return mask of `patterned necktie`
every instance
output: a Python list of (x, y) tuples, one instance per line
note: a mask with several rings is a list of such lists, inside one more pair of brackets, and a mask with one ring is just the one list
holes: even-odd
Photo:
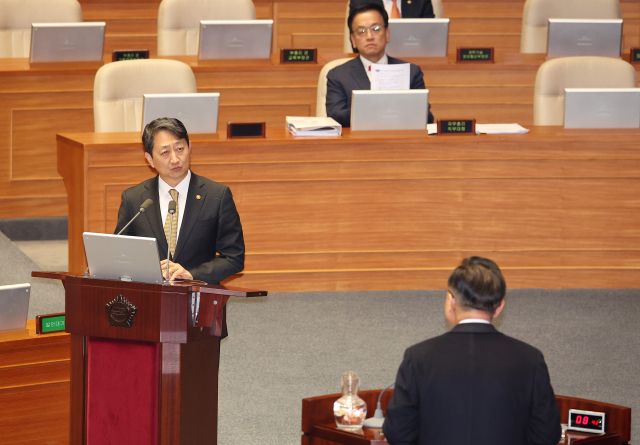
[(399, 10), (397, 6), (397, 0), (392, 0), (393, 2), (391, 14), (391, 17), (389, 17), (393, 19), (397, 19), (401, 18), (401, 15)]
[[(167, 241), (169, 243), (171, 256), (173, 257), (175, 253), (178, 224), (179, 207), (178, 206), (178, 198), (179, 194), (177, 190), (171, 189), (169, 192), (172, 198), (176, 203), (176, 211), (172, 216), (169, 212), (167, 215), (164, 226), (164, 230)], [(173, 221), (171, 224), (171, 219)], [(172, 230), (170, 231), (170, 226)]]

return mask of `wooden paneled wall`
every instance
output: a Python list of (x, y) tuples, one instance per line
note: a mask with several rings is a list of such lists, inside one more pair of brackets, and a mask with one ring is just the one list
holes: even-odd
[[(283, 129), (269, 132), (266, 140), (213, 140), (203, 136), (193, 138), (192, 170), (231, 187), (242, 220), (247, 248), (246, 270), (228, 283), (234, 286), (267, 289), (275, 292), (441, 288), (451, 271), (466, 255), (485, 255), (500, 263), (511, 288), (613, 288), (636, 287), (640, 276), (640, 233), (637, 222), (637, 197), (640, 193), (640, 155), (636, 147), (640, 131), (591, 131), (585, 135), (555, 127), (537, 127), (527, 135), (430, 137), (404, 132), (349, 134), (341, 138), (291, 138)], [(82, 134), (59, 136), (59, 158), (73, 205), (70, 221), (70, 271), (82, 272), (85, 268), (81, 231), (113, 232), (122, 191), (154, 174), (143, 159), (141, 144), (126, 133), (107, 135)]]
[[(258, 18), (274, 20), (273, 53), (278, 52), (281, 47), (317, 47), (326, 52), (342, 52), (346, 5), (346, 0), (301, 1), (297, 0), (280, 1), (266, 0), (254, 0)], [(519, 52), (524, 0), (443, 0), (445, 16), (451, 19), (449, 49), (453, 52), (457, 46), (494, 46), (498, 51)], [(157, 22), (158, 0), (140, 1), (130, 3), (119, 0), (81, 0), (84, 21), (107, 21), (107, 36), (104, 52), (110, 53), (113, 49), (126, 47), (147, 48), (155, 55), (157, 48)], [(630, 47), (640, 47), (640, 4), (634, 0), (621, 0), (624, 20), (623, 42), (626, 53)]]
[(30, 320), (26, 323), (31, 333), (23, 338), (0, 341), (0, 439), (0, 443), (8, 445), (69, 445), (69, 383), (70, 361), (69, 334), (53, 334), (45, 336), (36, 336), (34, 320)]

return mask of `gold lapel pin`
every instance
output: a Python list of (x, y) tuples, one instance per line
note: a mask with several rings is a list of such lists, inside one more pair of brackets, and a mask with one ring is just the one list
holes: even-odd
[(199, 200), (201, 199), (201, 195), (196, 195), (196, 199)]
[(407, 4), (411, 4), (412, 2), (413, 1), (409, 0), (407, 2)]

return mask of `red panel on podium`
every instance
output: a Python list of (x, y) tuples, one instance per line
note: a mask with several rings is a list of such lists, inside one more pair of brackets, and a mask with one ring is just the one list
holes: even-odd
[(104, 445), (125, 443), (146, 444), (158, 444), (159, 343), (153, 343), (88, 337), (87, 342), (87, 445)]

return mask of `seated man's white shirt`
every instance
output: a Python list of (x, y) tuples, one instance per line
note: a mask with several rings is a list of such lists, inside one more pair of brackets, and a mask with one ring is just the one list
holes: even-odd
[(181, 225), (183, 218), (191, 176), (191, 172), (190, 169), (187, 175), (176, 187), (171, 187), (159, 177), (158, 179), (159, 197), (159, 202), (161, 214), (161, 223), (164, 227), (168, 211), (168, 205), (172, 198), (169, 192), (172, 188), (178, 191), (178, 223), (176, 241), (176, 245), (179, 237)]
[[(367, 59), (360, 55), (360, 59), (362, 62), (364, 66), (365, 71), (370, 81), (371, 81), (371, 77), (370, 70), (371, 66), (373, 63)], [(388, 63), (388, 58), (386, 54), (375, 64), (387, 65)]]

